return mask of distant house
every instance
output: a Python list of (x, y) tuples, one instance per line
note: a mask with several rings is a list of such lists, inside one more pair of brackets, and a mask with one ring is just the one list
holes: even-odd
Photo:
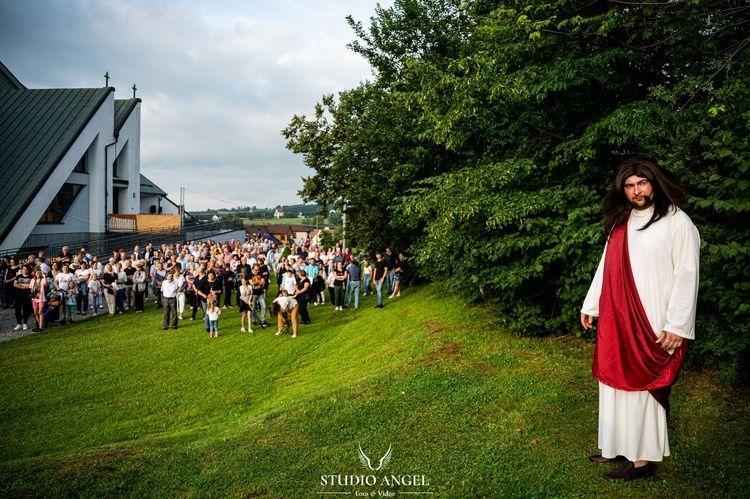
[(274, 212), (274, 215), (273, 215), (275, 219), (279, 219), (284, 217), (284, 211), (280, 209), (276, 208)]
[(293, 242), (297, 243), (309, 237), (310, 228), (304, 225), (286, 224), (264, 224), (260, 226), (250, 225), (245, 225), (245, 230), (249, 237), (253, 237), (253, 234), (260, 233), (261, 228), (275, 239), (278, 243), (286, 246)]
[(114, 87), (80, 89), (28, 89), (0, 62), (0, 177), (4, 195), (0, 199), (0, 251), (73, 240), (107, 232), (110, 214), (136, 215), (141, 211), (140, 159), (141, 99), (116, 100)]

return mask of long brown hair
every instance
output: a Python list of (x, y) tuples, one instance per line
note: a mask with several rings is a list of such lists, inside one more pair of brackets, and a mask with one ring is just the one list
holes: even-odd
[(625, 161), (618, 168), (609, 191), (604, 198), (602, 205), (602, 209), (604, 216), (604, 232), (608, 235), (614, 226), (626, 223), (628, 219), (631, 206), (628, 202), (624, 192), (624, 184), (626, 179), (634, 175), (640, 177), (648, 179), (653, 188), (653, 197), (654, 213), (646, 225), (638, 230), (644, 230), (664, 216), (672, 207), (683, 208), (687, 202), (688, 196), (686, 189), (678, 177), (658, 164), (655, 160), (641, 156), (636, 156)]

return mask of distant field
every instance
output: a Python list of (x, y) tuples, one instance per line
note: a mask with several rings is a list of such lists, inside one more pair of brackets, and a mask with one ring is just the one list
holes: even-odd
[(593, 346), (575, 338), (518, 338), (497, 328), (488, 309), (467, 307), (434, 286), (409, 289), (378, 311), (373, 297), (364, 298), (362, 309), (337, 312), (329, 305), (309, 308), (314, 323), (300, 327), (300, 337), (274, 336), (275, 329), (241, 334), (238, 310), (224, 310), (220, 320), (221, 338), (209, 340), (200, 321), (181, 321), (179, 330), (162, 331), (160, 315), (150, 302), (147, 313), (95, 318), (75, 326), (54, 328), (48, 333), (0, 343), (0, 497), (327, 497), (331, 495), (382, 497), (746, 497), (750, 430), (747, 393), (721, 387), (710, 373), (685, 372), (673, 393), (672, 453), (654, 478), (626, 484), (609, 483), (601, 477), (610, 467), (590, 463), (585, 457), (596, 452), (597, 388), (589, 373)]

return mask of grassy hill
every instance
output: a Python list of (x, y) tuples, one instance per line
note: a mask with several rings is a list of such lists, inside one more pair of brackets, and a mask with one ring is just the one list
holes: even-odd
[[(208, 339), (201, 320), (181, 322), (178, 331), (162, 331), (160, 315), (150, 303), (146, 314), (94, 318), (84, 323), (0, 344), (0, 496), (258, 497), (325, 497), (331, 495), (382, 497), (413, 495), (432, 497), (744, 497), (749, 462), (747, 393), (722, 388), (710, 373), (685, 372), (674, 391), (671, 430), (672, 453), (652, 479), (626, 484), (609, 483), (601, 477), (613, 467), (589, 463), (586, 457), (596, 452), (597, 388), (589, 373), (593, 346), (572, 337), (534, 339), (511, 336), (495, 327), (488, 309), (469, 308), (432, 286), (409, 289), (381, 310), (373, 309), (374, 297), (366, 297), (361, 310), (336, 312), (330, 306), (310, 308), (313, 324), (300, 327), (300, 337), (274, 336), (275, 326), (263, 332), (240, 333), (238, 311), (223, 310), (219, 339)], [(360, 447), (375, 470), (364, 467)]]

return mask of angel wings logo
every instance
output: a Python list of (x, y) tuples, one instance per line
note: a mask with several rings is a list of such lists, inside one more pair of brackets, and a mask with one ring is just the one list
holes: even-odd
[[(425, 488), (430, 486), (428, 478), (424, 475), (413, 473), (409, 474), (397, 473), (396, 474), (383, 472), (391, 463), (392, 455), (392, 443), (388, 448), (384, 455), (380, 456), (377, 463), (367, 455), (360, 444), (358, 444), (358, 458), (361, 464), (366, 470), (364, 474), (321, 474), (319, 484), (324, 490), (319, 490), (317, 494), (349, 494), (352, 490), (325, 490), (330, 487), (338, 488), (345, 487), (355, 487), (355, 496), (365, 496), (394, 497), (396, 492), (390, 488), (398, 487), (404, 490), (403, 494), (432, 494), (428, 491), (422, 492)], [(376, 488), (376, 490), (364, 490), (365, 487)]]
[(377, 467), (373, 467), (372, 463), (370, 459), (364, 452), (360, 443), (359, 448), (359, 459), (362, 466), (369, 470), (374, 471), (379, 471), (387, 467), (390, 462), (391, 458), (392, 449), (392, 445), (389, 444), (389, 447), (386, 453), (380, 458), (379, 463)]

